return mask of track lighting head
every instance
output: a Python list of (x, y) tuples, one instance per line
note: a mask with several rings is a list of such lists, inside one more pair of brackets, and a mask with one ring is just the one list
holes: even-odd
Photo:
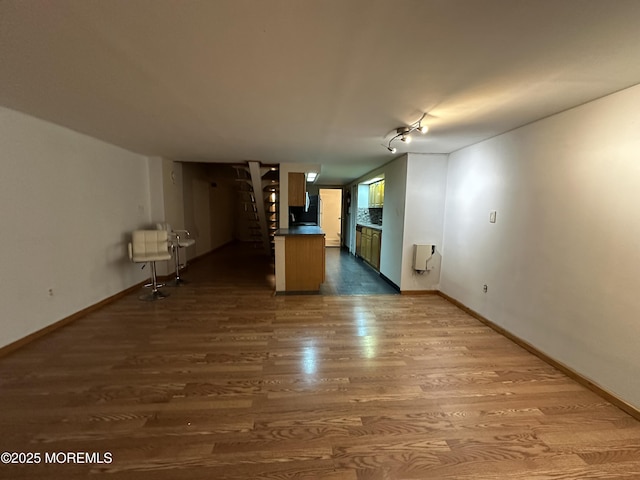
[(416, 122), (409, 126), (401, 127), (396, 128), (396, 135), (391, 138), (388, 143), (387, 148), (391, 153), (396, 153), (397, 149), (395, 147), (391, 147), (391, 143), (398, 138), (405, 143), (410, 143), (412, 139), (410, 135), (413, 131), (418, 131), (422, 134), (427, 133), (429, 129), (428, 126), (420, 124), (426, 115), (425, 112), (420, 119)]

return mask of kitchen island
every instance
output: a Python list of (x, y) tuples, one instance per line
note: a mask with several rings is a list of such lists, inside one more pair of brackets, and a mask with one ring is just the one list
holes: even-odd
[(318, 226), (306, 225), (280, 229), (275, 234), (275, 274), (276, 292), (318, 292), (325, 279), (325, 234)]

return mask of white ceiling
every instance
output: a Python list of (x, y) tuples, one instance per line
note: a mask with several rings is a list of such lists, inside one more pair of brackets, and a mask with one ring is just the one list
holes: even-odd
[(625, 0), (77, 0), (0, 0), (0, 104), (39, 117), (146, 155), (157, 155), (184, 161), (227, 162), (258, 160), (266, 163), (301, 162), (323, 165), (318, 183), (344, 183), (394, 158), (384, 147), (394, 128), (414, 122), (426, 111), (431, 133), (410, 145), (412, 152), (447, 153), (640, 82), (640, 0)]

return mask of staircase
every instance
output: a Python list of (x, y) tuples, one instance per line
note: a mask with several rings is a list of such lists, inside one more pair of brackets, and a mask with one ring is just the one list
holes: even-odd
[(277, 166), (262, 166), (259, 162), (251, 161), (244, 165), (233, 165), (236, 172), (236, 180), (244, 217), (249, 226), (251, 239), (255, 246), (264, 249), (265, 253), (274, 255), (274, 235), (278, 227), (279, 170)]

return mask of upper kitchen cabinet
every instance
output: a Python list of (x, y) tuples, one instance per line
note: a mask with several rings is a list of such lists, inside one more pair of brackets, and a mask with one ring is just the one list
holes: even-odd
[(295, 172), (288, 172), (288, 202), (289, 206), (296, 206), (303, 207), (306, 203), (306, 182), (305, 173)]
[(376, 182), (369, 185), (369, 208), (382, 208), (384, 203), (384, 180)]

